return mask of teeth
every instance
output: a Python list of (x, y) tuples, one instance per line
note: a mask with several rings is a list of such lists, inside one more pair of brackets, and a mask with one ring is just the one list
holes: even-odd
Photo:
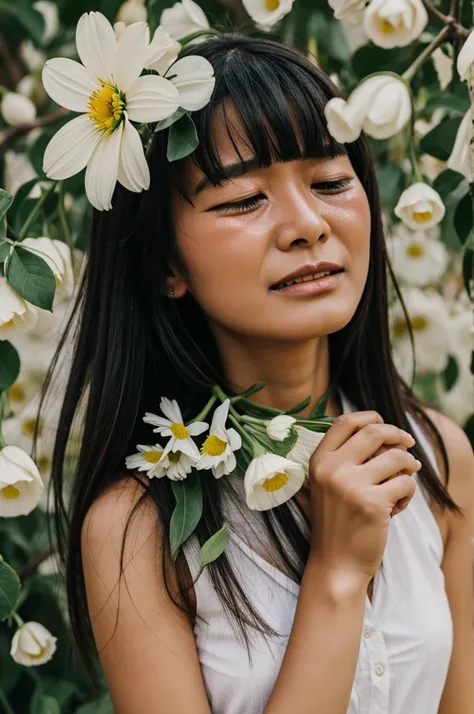
[(325, 271), (295, 279), (279, 285), (278, 284), (277, 289), (279, 289), (303, 282), (314, 280), (324, 277), (330, 274), (330, 271)]

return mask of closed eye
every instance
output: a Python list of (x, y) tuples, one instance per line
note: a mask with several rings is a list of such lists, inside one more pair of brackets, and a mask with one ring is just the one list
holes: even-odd
[[(260, 193), (238, 201), (221, 204), (207, 210), (222, 213), (229, 213), (243, 211), (252, 211), (259, 207), (266, 198), (264, 194)], [(331, 194), (341, 190), (349, 186), (353, 180), (351, 177), (337, 180), (313, 183), (311, 189)]]

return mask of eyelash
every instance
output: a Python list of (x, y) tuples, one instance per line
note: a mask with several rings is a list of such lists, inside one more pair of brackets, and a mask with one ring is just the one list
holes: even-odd
[[(211, 210), (222, 213), (229, 213), (244, 210), (251, 210), (256, 208), (261, 204), (262, 198), (264, 198), (263, 194), (258, 194), (239, 201), (222, 204), (215, 207)], [(315, 183), (311, 186), (318, 186), (322, 190), (328, 192), (334, 192), (345, 188), (351, 184), (353, 178), (345, 178), (339, 180)]]

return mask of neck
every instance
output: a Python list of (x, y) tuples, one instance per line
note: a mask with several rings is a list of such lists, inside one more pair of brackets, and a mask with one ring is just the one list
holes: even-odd
[[(278, 344), (249, 337), (216, 331), (216, 336), (227, 380), (235, 392), (241, 392), (256, 383), (264, 383), (265, 387), (251, 397), (254, 402), (283, 411), (290, 409), (310, 396), (311, 400), (307, 408), (301, 412), (302, 416), (308, 416), (328, 389), (330, 376), (328, 338), (325, 336), (300, 343), (282, 343)], [(343, 412), (337, 394), (331, 389), (325, 414), (331, 416), (338, 416)]]

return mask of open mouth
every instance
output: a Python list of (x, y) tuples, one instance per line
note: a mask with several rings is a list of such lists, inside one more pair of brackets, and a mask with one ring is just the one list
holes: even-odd
[(306, 275), (302, 277), (295, 278), (284, 283), (276, 284), (270, 287), (271, 290), (280, 290), (287, 287), (304, 282), (306, 282), (318, 280), (327, 276), (337, 274), (343, 272), (343, 268), (339, 270), (331, 271), (325, 271), (312, 274)]

